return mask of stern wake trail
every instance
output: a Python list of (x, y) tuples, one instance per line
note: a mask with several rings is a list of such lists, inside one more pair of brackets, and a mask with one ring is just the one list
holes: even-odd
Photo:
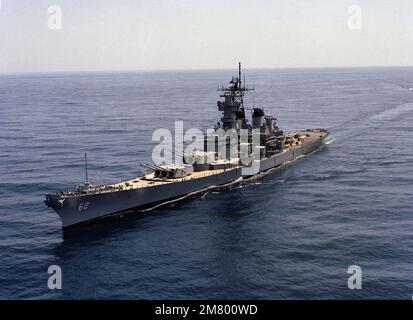
[[(380, 112), (372, 115), (365, 120), (361, 120), (352, 127), (347, 129), (346, 126), (343, 130), (337, 129), (331, 129), (332, 134), (326, 139), (326, 144), (339, 143), (344, 142), (351, 138), (362, 134), (372, 129), (376, 128), (384, 122), (396, 120), (400, 119), (404, 114), (409, 113), (413, 111), (413, 102), (400, 105)], [(350, 125), (354, 124), (353, 121)]]

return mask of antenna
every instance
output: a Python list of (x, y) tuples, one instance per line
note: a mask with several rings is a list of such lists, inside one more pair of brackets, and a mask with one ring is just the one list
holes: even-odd
[(87, 157), (87, 153), (85, 153), (85, 180), (86, 178), (85, 183), (85, 185), (89, 185), (88, 174), (88, 166)]
[(241, 88), (241, 62), (239, 62), (239, 76), (240, 90)]

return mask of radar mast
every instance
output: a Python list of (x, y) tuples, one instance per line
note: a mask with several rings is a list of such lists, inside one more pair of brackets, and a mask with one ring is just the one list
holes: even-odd
[(247, 127), (246, 121), (244, 103), (244, 97), (245, 93), (255, 89), (249, 88), (245, 85), (245, 76), (242, 82), (242, 73), (241, 62), (239, 62), (238, 69), (238, 76), (233, 76), (227, 87), (223, 86), (217, 90), (224, 92), (219, 96), (225, 100), (217, 102), (219, 111), (223, 111), (224, 115), (222, 119), (222, 126), (225, 130), (233, 128), (237, 128), (238, 129)]

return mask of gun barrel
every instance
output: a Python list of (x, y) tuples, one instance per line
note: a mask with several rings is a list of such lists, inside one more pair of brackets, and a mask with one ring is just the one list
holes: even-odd
[(143, 163), (145, 164), (141, 164), (144, 165), (146, 167), (151, 169), (155, 171), (156, 170), (167, 172), (174, 172), (171, 170), (154, 164)]
[(143, 166), (152, 170), (160, 170), (154, 166), (150, 164), (144, 163), (142, 163), (142, 167)]

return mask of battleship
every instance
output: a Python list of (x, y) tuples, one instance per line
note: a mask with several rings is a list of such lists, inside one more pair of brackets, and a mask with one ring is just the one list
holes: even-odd
[[(86, 223), (110, 215), (119, 214), (123, 212), (152, 208), (215, 188), (220, 188), (242, 182), (276, 169), (314, 152), (322, 147), (329, 132), (321, 128), (300, 130), (292, 132), (285, 132), (279, 128), (275, 117), (266, 114), (262, 107), (254, 107), (248, 110), (244, 105), (244, 95), (255, 88), (248, 88), (242, 78), (241, 63), (239, 63), (238, 74), (232, 78), (228, 86), (219, 87), (220, 99), (217, 103), (218, 111), (222, 112), (222, 117), (215, 127), (215, 132), (222, 131), (235, 133), (236, 139), (225, 139), (224, 145), (219, 143), (223, 140), (216, 134), (204, 135), (204, 149), (191, 152), (176, 152), (182, 159), (181, 163), (167, 164), (142, 163), (149, 170), (146, 174), (115, 184), (94, 186), (89, 182), (88, 175), (87, 157), (85, 153), (85, 166), (86, 178), (84, 182), (73, 190), (46, 195), (45, 204), (53, 209), (60, 217), (64, 228)], [(247, 110), (251, 111), (251, 122), (246, 118)]]

